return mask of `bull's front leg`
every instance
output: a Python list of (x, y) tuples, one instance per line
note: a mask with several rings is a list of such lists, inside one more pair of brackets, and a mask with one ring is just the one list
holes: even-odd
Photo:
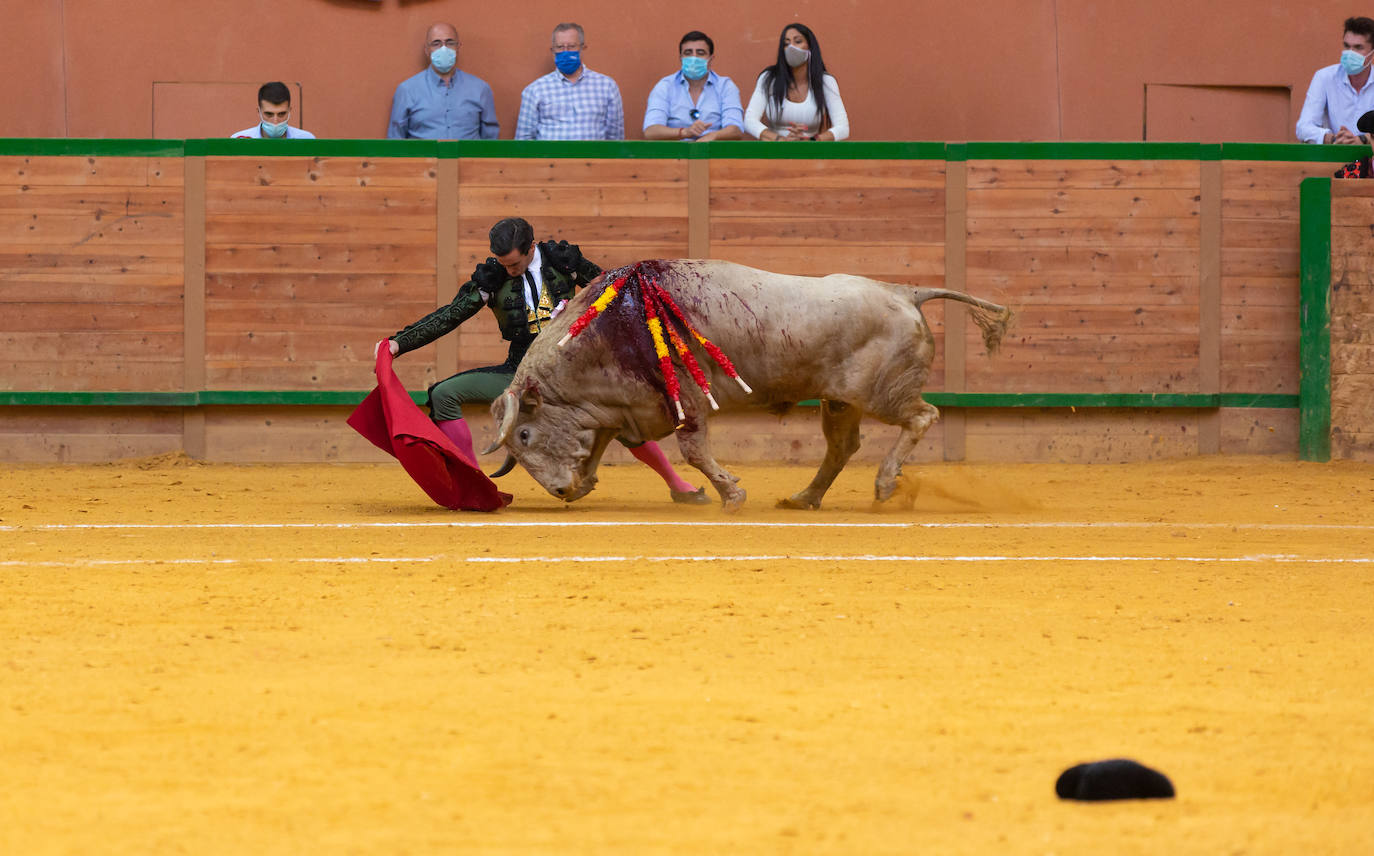
[(699, 426), (685, 426), (676, 432), (677, 441), (684, 458), (704, 475), (718, 492), (722, 500), (723, 508), (728, 512), (737, 512), (742, 506), (746, 497), (746, 491), (738, 486), (738, 479), (720, 466), (711, 454), (707, 424), (703, 421)]

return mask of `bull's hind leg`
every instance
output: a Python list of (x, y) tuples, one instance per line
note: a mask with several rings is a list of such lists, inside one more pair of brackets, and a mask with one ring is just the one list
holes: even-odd
[(707, 426), (703, 424), (697, 429), (683, 428), (676, 433), (679, 447), (685, 459), (700, 471), (706, 477), (719, 493), (725, 510), (731, 512), (738, 511), (744, 503), (746, 492), (738, 486), (738, 479), (720, 466), (711, 453)]
[(923, 400), (918, 399), (916, 403), (918, 408), (913, 416), (905, 422), (895, 444), (881, 463), (875, 483), (875, 497), (880, 503), (888, 500), (894, 493), (902, 465), (907, 457), (938, 417), (938, 409)]
[(840, 402), (825, 401), (821, 402), (821, 418), (823, 432), (827, 442), (826, 455), (816, 475), (806, 488), (789, 498), (778, 501), (778, 507), (798, 509), (819, 509), (823, 497), (841, 470), (860, 445), (860, 424), (863, 412), (859, 407)]

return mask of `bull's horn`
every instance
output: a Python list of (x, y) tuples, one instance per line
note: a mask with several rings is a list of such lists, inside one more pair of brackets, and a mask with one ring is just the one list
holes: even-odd
[(491, 454), (506, 441), (513, 427), (519, 411), (519, 404), (514, 393), (508, 389), (503, 393), (502, 400), (504, 408), (501, 422), (496, 439), (481, 454)]
[(508, 452), (504, 462), (498, 470), (487, 475), (492, 479), (498, 478), (507, 474), (512, 470), (516, 462), (514, 456)]

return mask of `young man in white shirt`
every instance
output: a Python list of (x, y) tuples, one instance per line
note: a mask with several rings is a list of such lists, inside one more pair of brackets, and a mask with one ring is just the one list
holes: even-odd
[(1338, 63), (1318, 70), (1312, 80), (1296, 127), (1297, 137), (1302, 142), (1321, 144), (1355, 144), (1367, 142), (1367, 137), (1354, 130), (1360, 116), (1374, 108), (1374, 87), (1371, 83), (1371, 67), (1374, 63), (1374, 20), (1367, 17), (1352, 17), (1345, 20), (1343, 26), (1343, 49)]
[(232, 138), (312, 139), (316, 139), (313, 134), (288, 124), (290, 113), (290, 89), (282, 82), (269, 82), (260, 87), (258, 94), (258, 106), (260, 122), (254, 126), (236, 133)]

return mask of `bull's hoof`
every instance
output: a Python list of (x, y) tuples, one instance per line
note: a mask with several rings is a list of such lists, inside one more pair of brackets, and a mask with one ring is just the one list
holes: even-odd
[(742, 508), (746, 498), (746, 492), (741, 489), (737, 489), (736, 491), (723, 498), (722, 508), (727, 513), (733, 514), (739, 512)]
[(706, 495), (704, 486), (693, 491), (684, 491), (670, 490), (670, 494), (673, 502), (678, 504), (701, 505), (706, 505), (711, 503), (712, 499)]
[(875, 507), (880, 507), (907, 510), (911, 510), (914, 506), (919, 490), (919, 483), (914, 479), (903, 474), (898, 476), (889, 484), (875, 484)]
[(776, 502), (776, 507), (785, 509), (804, 510), (818, 510), (820, 507), (820, 501), (807, 498), (800, 494), (791, 497), (780, 499)]

